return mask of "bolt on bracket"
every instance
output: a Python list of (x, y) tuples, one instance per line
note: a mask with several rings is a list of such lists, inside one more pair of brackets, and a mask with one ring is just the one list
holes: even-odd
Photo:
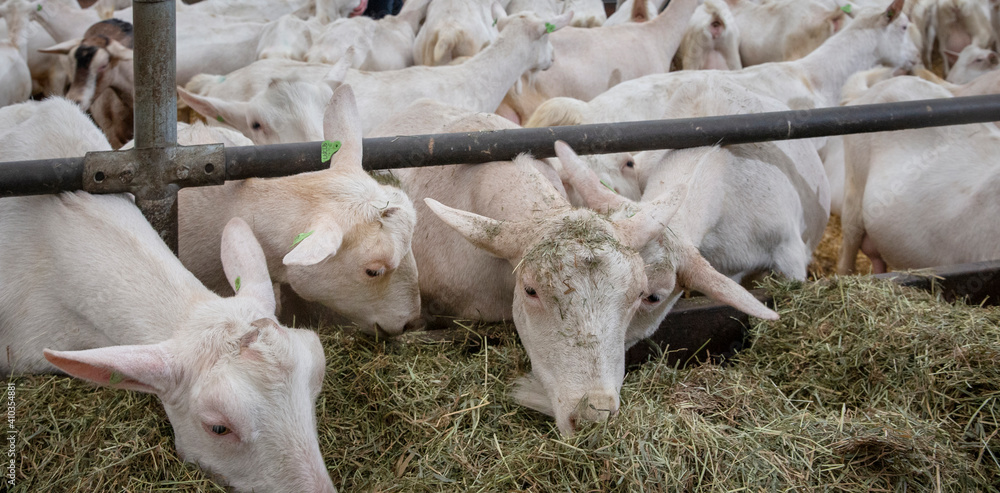
[[(222, 185), (225, 181), (225, 153), (223, 144), (194, 145), (163, 148), (131, 149), (123, 151), (88, 152), (84, 158), (83, 190), (92, 193), (118, 193), (131, 192), (138, 198), (160, 198), (171, 184), (181, 187), (213, 185)], [(156, 163), (170, 163), (161, 169)]]

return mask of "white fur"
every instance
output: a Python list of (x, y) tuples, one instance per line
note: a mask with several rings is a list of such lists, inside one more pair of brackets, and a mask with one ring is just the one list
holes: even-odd
[[(995, 153), (1000, 147), (1000, 132), (994, 124), (986, 123), (845, 136), (846, 177), (844, 207), (842, 219), (843, 241), (837, 272), (844, 274), (852, 272), (859, 247), (871, 258), (876, 271), (884, 271), (887, 264), (897, 269), (911, 269), (979, 261), (1000, 258), (1000, 229), (995, 219), (1000, 211), (1000, 201), (996, 192), (1000, 186), (1000, 169), (996, 164)], [(851, 104), (868, 104), (951, 97), (949, 91), (932, 83), (913, 77), (897, 77), (878, 84)]]
[(0, 41), (0, 107), (24, 101), (30, 97), (32, 90), (32, 79), (28, 61), (28, 43), (29, 39), (28, 6), (17, 0), (10, 0), (3, 6), (1, 11), (8, 22), (8, 39)]
[(770, 62), (786, 61), (801, 58), (811, 52), (829, 38), (850, 23), (850, 17), (839, 8), (848, 3), (834, 0), (769, 0), (756, 3), (749, 0), (727, 0), (740, 30), (740, 53), (743, 67)]
[(956, 84), (965, 84), (986, 73), (997, 69), (1000, 60), (996, 52), (976, 46), (975, 44), (970, 44), (963, 49), (949, 72), (946, 79), (949, 82)]
[(563, 0), (563, 12), (568, 12), (572, 11), (574, 14), (572, 24), (573, 26), (586, 28), (591, 27), (601, 27), (607, 19), (607, 17), (602, 0)]
[(645, 23), (632, 23), (596, 29), (569, 28), (553, 34), (551, 37), (556, 56), (551, 68), (545, 71), (523, 79), (518, 86), (510, 90), (504, 101), (504, 115), (513, 115), (516, 122), (525, 122), (540, 104), (550, 98), (562, 96), (572, 97), (586, 101), (600, 94), (616, 84), (649, 74), (667, 72), (691, 16), (697, 5), (697, 0), (674, 0), (665, 11), (655, 18)]
[(687, 30), (675, 57), (674, 65), (683, 70), (715, 69), (720, 70), (737, 70), (742, 68), (739, 51), (740, 35), (739, 27), (727, 5), (721, 0), (708, 0), (695, 10)]
[[(288, 286), (305, 300), (320, 303), (369, 332), (393, 335), (401, 333), (407, 324), (418, 317), (420, 301), (417, 283), (417, 271), (411, 248), (416, 218), (412, 203), (400, 189), (378, 184), (361, 168), (361, 135), (359, 119), (350, 86), (341, 86), (334, 94), (324, 116), (324, 138), (341, 141), (342, 146), (332, 159), (330, 169), (275, 179), (253, 179), (231, 182), (219, 187), (185, 188), (179, 194), (180, 259), (211, 289), (226, 290), (226, 280), (217, 258), (209, 253), (218, 250), (220, 226), (233, 217), (241, 217), (253, 227), (265, 253), (273, 281)], [(293, 246), (297, 236), (309, 232), (313, 233)]]
[[(257, 50), (261, 35), (266, 24), (262, 22), (248, 21), (241, 18), (202, 14), (196, 10), (179, 9), (176, 20), (177, 38), (177, 84), (182, 85), (195, 75), (202, 73), (214, 73), (225, 74), (245, 66), (257, 59)], [(77, 10), (60, 9), (49, 5), (52, 0), (39, 0), (44, 9), (31, 13), (58, 43), (80, 37), (88, 27), (101, 20), (98, 14), (93, 9)], [(114, 11), (114, 17), (132, 23), (132, 9)]]
[(427, 8), (426, 19), (416, 36), (413, 51), (414, 62), (418, 65), (446, 65), (456, 58), (473, 56), (497, 39), (498, 33), (495, 21), (498, 17), (491, 11), (495, 0), (434, 0)]
[[(246, 224), (229, 225), (221, 252), (232, 282), (241, 278), (241, 291), (232, 298), (221, 298), (208, 291), (183, 267), (127, 196), (78, 193), (0, 199), (0, 337), (8, 351), (0, 363), (2, 375), (62, 371), (95, 383), (157, 394), (173, 427), (178, 454), (185, 460), (196, 463), (238, 491), (334, 491), (319, 449), (315, 421), (315, 404), (325, 369), (323, 350), (314, 332), (281, 327), (273, 321), (275, 305), (263, 257)], [(79, 156), (86, 152), (111, 149), (100, 132), (75, 105), (65, 100), (54, 99), (0, 109), (0, 141), (7, 159), (35, 159)], [(221, 436), (211, 430), (218, 424), (231, 432)], [(8, 117), (20, 122), (11, 128)]]
[(303, 61), (312, 43), (312, 35), (308, 23), (293, 14), (286, 14), (278, 19), (265, 25), (262, 31), (257, 48), (257, 59), (280, 58)]
[[(537, 169), (546, 166), (524, 155), (510, 162), (405, 169), (394, 171), (417, 204), (419, 229), (414, 238), (414, 254), (417, 259), (425, 317), (454, 316), (492, 321), (513, 319), (533, 365), (531, 378), (538, 382), (521, 402), (554, 415), (560, 431), (570, 435), (582, 420), (602, 420), (616, 413), (624, 371), (625, 330), (647, 286), (642, 261), (634, 247), (648, 241), (672, 212), (668, 207), (642, 209), (634, 217), (613, 222), (591, 211), (575, 210)], [(504, 129), (515, 125), (494, 114), (473, 114), (424, 100), (375, 131), (375, 135), (388, 135)], [(595, 238), (586, 245), (580, 245), (572, 231), (586, 231)]]
[(996, 35), (993, 31), (991, 23), (991, 9), (988, 0), (915, 0), (908, 5), (908, 9), (912, 12), (923, 43), (922, 49), (925, 65), (932, 66), (931, 57), (935, 43), (944, 63), (945, 73), (949, 72), (963, 49), (971, 44), (983, 49), (991, 48), (996, 40)]
[[(501, 36), (485, 50), (460, 65), (435, 67), (416, 66), (399, 70), (380, 72), (348, 71), (344, 81), (354, 88), (361, 114), (365, 134), (418, 99), (426, 97), (473, 111), (493, 111), (499, 104), (508, 88), (525, 72), (547, 69), (552, 63), (552, 47), (545, 26), (546, 22), (528, 11), (498, 20)], [(267, 116), (301, 111), (293, 108), (323, 108), (329, 95), (316, 93), (310, 98), (283, 98), (281, 104), (271, 105), (262, 102), (270, 97), (244, 104), (231, 103), (242, 98), (267, 91), (273, 77), (281, 77), (293, 72), (304, 81), (316, 81), (330, 72), (330, 66), (318, 64), (305, 64), (282, 60), (262, 60), (213, 84), (201, 84), (203, 93), (210, 97), (199, 97), (181, 93), (182, 98), (197, 111), (212, 119), (220, 115), (258, 143), (263, 141), (240, 126), (252, 112), (265, 118), (260, 124), (281, 134), (276, 141), (287, 142), (318, 140), (319, 119), (306, 120), (297, 126), (283, 126), (267, 120)], [(557, 29), (568, 24), (568, 15), (547, 20)]]

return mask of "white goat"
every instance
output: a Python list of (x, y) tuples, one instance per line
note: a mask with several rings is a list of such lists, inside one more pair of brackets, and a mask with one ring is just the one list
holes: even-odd
[(471, 57), (497, 39), (498, 33), (495, 21), (503, 9), (493, 0), (436, 0), (427, 7), (426, 20), (416, 36), (413, 51), (414, 62), (418, 65), (445, 65), (460, 57)]
[(425, 15), (429, 0), (410, 0), (397, 15), (386, 16), (377, 20), (363, 16), (340, 19), (318, 29), (313, 34), (315, 41), (306, 54), (305, 62), (334, 64), (347, 53), (348, 49), (353, 47), (353, 68), (371, 71), (382, 71), (402, 69), (414, 65), (413, 50), (416, 34)]
[(312, 44), (312, 35), (308, 23), (294, 14), (287, 14), (264, 26), (257, 47), (257, 59), (280, 58), (295, 60), (304, 60), (307, 52)]
[(325, 25), (319, 26), (313, 36), (313, 42), (306, 53), (304, 61), (316, 64), (334, 64), (338, 61), (351, 49), (353, 56), (352, 68), (360, 68), (371, 52), (378, 21), (364, 16), (337, 19)]
[(0, 10), (7, 21), (9, 40), (0, 41), (0, 107), (24, 101), (30, 97), (32, 92), (32, 78), (28, 62), (28, 7), (17, 0), (9, 0)]
[[(183, 86), (193, 75), (201, 73), (227, 73), (245, 66), (256, 60), (259, 41), (266, 24), (262, 22), (249, 22), (242, 19), (209, 15), (181, 9), (177, 14), (177, 83)], [(82, 36), (86, 28), (102, 20), (93, 9), (75, 10), (56, 7), (61, 4), (53, 0), (39, 0), (40, 4), (45, 6), (42, 10), (32, 11), (32, 14), (56, 41), (62, 43)], [(114, 12), (114, 18), (132, 23), (132, 8)]]
[[(1000, 168), (996, 164), (995, 154), (1000, 147), (1000, 130), (992, 123), (973, 124), (845, 136), (846, 179), (842, 221), (843, 239), (837, 273), (848, 274), (854, 270), (856, 254), (860, 248), (872, 261), (873, 272), (885, 272), (888, 266), (898, 269), (911, 269), (988, 260), (1000, 258), (1000, 228), (996, 218), (1000, 211), (997, 191), (1000, 187)], [(877, 84), (851, 104), (868, 104), (951, 97), (949, 91), (932, 83), (913, 77), (897, 77)]]
[(991, 23), (991, 9), (987, 0), (916, 0), (907, 6), (913, 13), (915, 23), (921, 35), (922, 43), (923, 61), (928, 67), (932, 66), (932, 54), (936, 44), (944, 65), (945, 73), (949, 72), (962, 50), (970, 44), (986, 49), (991, 47), (996, 39)]
[(563, 0), (563, 12), (568, 12), (572, 11), (574, 13), (572, 26), (585, 28), (602, 26), (607, 19), (607, 15), (604, 6), (603, 0)]
[(956, 84), (965, 84), (986, 73), (997, 69), (1000, 64), (1000, 60), (996, 52), (970, 44), (964, 48), (953, 65), (948, 73), (946, 81)]
[[(747, 164), (780, 183), (786, 193), (785, 204), (800, 210), (795, 193), (787, 194), (787, 177), (782, 175), (784, 169), (777, 173), (758, 162), (743, 161), (734, 153), (716, 148), (703, 148), (671, 156), (660, 164), (671, 167), (667, 173), (650, 172), (653, 177), (686, 180), (687, 189), (679, 190), (675, 183), (660, 182), (642, 202), (674, 200), (681, 203), (679, 210), (658, 236), (640, 249), (649, 281), (649, 288), (629, 326), (625, 336), (626, 349), (656, 332), (684, 289), (696, 290), (756, 317), (771, 320), (777, 319), (778, 315), (765, 307), (736, 282), (718, 271), (699, 252), (699, 244), (715, 256), (725, 249), (730, 259), (736, 256), (733, 251), (748, 252), (760, 247), (761, 233), (751, 228), (758, 227), (786, 236), (790, 233), (779, 218), (794, 215), (787, 210), (779, 210), (776, 218), (768, 218), (763, 210), (752, 218), (733, 217), (732, 211), (712, 206), (719, 201), (719, 194), (735, 193), (735, 202), (758, 205), (768, 202), (749, 183), (760, 183), (760, 177), (738, 184), (745, 176), (738, 168)], [(613, 217), (622, 217), (633, 213), (642, 205), (614, 193), (603, 186), (598, 178), (565, 143), (557, 142), (556, 150), (568, 182), (580, 191), (590, 208), (611, 213)], [(741, 229), (750, 229), (747, 237), (724, 237)], [(708, 223), (714, 219), (722, 223), (713, 228)], [(747, 239), (752, 247), (741, 245)]]
[[(184, 188), (178, 193), (180, 258), (189, 269), (211, 288), (219, 291), (227, 289), (222, 265), (209, 253), (218, 249), (220, 226), (233, 217), (241, 217), (251, 224), (262, 245), (275, 284), (288, 286), (303, 299), (321, 304), (358, 325), (367, 332), (394, 335), (401, 333), (419, 314), (420, 302), (416, 266), (410, 249), (416, 218), (412, 203), (400, 189), (376, 183), (361, 167), (361, 134), (360, 119), (350, 86), (342, 85), (335, 91), (324, 115), (324, 137), (342, 143), (327, 170), (274, 179), (249, 179), (215, 187)], [(213, 211), (206, 215), (198, 211)]]
[(564, 0), (511, 0), (504, 8), (508, 14), (513, 14), (524, 11), (531, 11), (540, 17), (554, 17), (564, 12)]
[[(420, 228), (414, 239), (414, 251), (421, 274), (420, 281), (426, 316), (448, 315), (492, 321), (512, 318), (532, 363), (532, 384), (516, 394), (522, 403), (555, 416), (559, 430), (568, 436), (584, 421), (601, 421), (617, 413), (624, 372), (625, 331), (648, 286), (638, 250), (657, 234), (675, 209), (673, 203), (646, 205), (630, 218), (612, 221), (592, 211), (572, 209), (528, 156), (521, 156), (511, 162), (415, 168), (394, 171), (417, 205)], [(403, 113), (380, 129), (376, 134), (458, 132), (516, 127), (495, 114), (475, 114), (453, 120), (455, 109), (437, 113), (432, 102)]]
[[(587, 101), (621, 82), (653, 73), (668, 72), (689, 20), (697, 5), (697, 0), (674, 0), (660, 16), (644, 23), (632, 23), (596, 29), (568, 28), (551, 36), (552, 45), (558, 55), (549, 70), (526, 77), (509, 91), (497, 113), (517, 123), (526, 121), (541, 103), (553, 97), (566, 96)], [(580, 67), (588, 67), (586, 71), (581, 71)]]
[(728, 6), (721, 0), (707, 0), (694, 11), (684, 37), (675, 56), (674, 65), (682, 70), (700, 70), (704, 69), (737, 70), (742, 68), (739, 50), (740, 34), (739, 28)]
[[(544, 70), (552, 64), (553, 51), (548, 30), (558, 30), (568, 24), (570, 15), (565, 14), (546, 22), (527, 11), (499, 19), (500, 37), (485, 50), (460, 65), (435, 67), (416, 66), (394, 71), (377, 72), (349, 71), (344, 80), (355, 88), (365, 134), (418, 99), (426, 97), (473, 111), (494, 111), (506, 92), (525, 72)], [(276, 124), (274, 116), (289, 112), (289, 108), (322, 108), (330, 96), (318, 93), (311, 99), (269, 96), (265, 99), (279, 103), (271, 106), (229, 101), (217, 97), (196, 95), (181, 91), (181, 96), (188, 105), (211, 120), (220, 115), (226, 122), (248, 122), (248, 127), (240, 127), (241, 123), (232, 123), (258, 144), (264, 143), (259, 133), (247, 132), (256, 122), (261, 129), (272, 129), (280, 142), (310, 141), (318, 140), (320, 119), (302, 120), (299, 125), (287, 127)], [(293, 71), (304, 80), (312, 80), (329, 72), (329, 66), (304, 64), (283, 60), (258, 62), (213, 84), (201, 84), (204, 92), (210, 95), (223, 94), (234, 98), (266, 91), (273, 76)], [(299, 130), (303, 125), (311, 129), (303, 133)], [(264, 120), (252, 120), (255, 115), (261, 115)], [(276, 85), (272, 91), (282, 89)]]
[(793, 109), (809, 109), (836, 105), (840, 100), (841, 90), (848, 78), (856, 72), (868, 69), (880, 63), (895, 67), (912, 67), (917, 59), (917, 48), (907, 34), (908, 20), (899, 9), (904, 0), (896, 0), (891, 11), (862, 11), (847, 27), (804, 58), (795, 61), (771, 63), (745, 68), (739, 71), (687, 71), (651, 75), (622, 83), (586, 103), (568, 98), (560, 98), (548, 101), (526, 125), (530, 127), (618, 121), (648, 120), (662, 117), (660, 102), (670, 98), (673, 92), (685, 85), (702, 83), (710, 79), (730, 79), (747, 88), (762, 95), (775, 98)]
[(621, 2), (616, 11), (604, 22), (603, 26), (610, 26), (630, 22), (644, 22), (662, 10), (666, 4), (666, 0), (646, 0), (643, 2), (636, 2), (636, 0), (627, 0)]
[(758, 3), (747, 0), (727, 0), (740, 30), (740, 53), (743, 66), (799, 59), (810, 53), (837, 32), (850, 23), (850, 18), (837, 2), (825, 0), (774, 0)]
[[(281, 327), (273, 320), (275, 303), (263, 255), (247, 225), (237, 221), (227, 226), (221, 251), (230, 282), (239, 287), (236, 297), (220, 298), (206, 289), (183, 267), (127, 196), (97, 196), (81, 192), (56, 195), (0, 199), (0, 343), (8, 351), (0, 363), (0, 375), (61, 371), (100, 385), (157, 394), (172, 425), (179, 456), (208, 470), (237, 491), (335, 491), (318, 446), (314, 406), (326, 371), (323, 350), (314, 332)], [(19, 125), (0, 124), (0, 142), (6, 159), (34, 159), (78, 156), (88, 151), (111, 149), (101, 133), (73, 103), (58, 98), (0, 109), (0, 121), (6, 122), (12, 112)]]

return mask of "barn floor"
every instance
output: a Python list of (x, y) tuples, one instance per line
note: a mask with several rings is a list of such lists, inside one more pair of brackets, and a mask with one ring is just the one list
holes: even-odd
[[(352, 337), (335, 328), (318, 329), (327, 352), (328, 374), (317, 407), (320, 443), (335, 485), (342, 491), (740, 491), (822, 490), (855, 491), (997, 491), (1000, 480), (1000, 309), (944, 303), (933, 295), (865, 277), (849, 277), (810, 283), (768, 283), (782, 320), (753, 327), (753, 345), (725, 366), (706, 364), (680, 370), (655, 360), (628, 374), (622, 392), (622, 411), (610, 424), (590, 426), (571, 438), (560, 438), (552, 420), (510, 402), (509, 385), (528, 368), (528, 360), (510, 326), (485, 341), (471, 334), (467, 343), (399, 344)], [(195, 467), (180, 462), (172, 445), (171, 429), (157, 400), (144, 394), (101, 389), (64, 377), (37, 376), (13, 379), (17, 389), (17, 483), (10, 491), (224, 491)]]

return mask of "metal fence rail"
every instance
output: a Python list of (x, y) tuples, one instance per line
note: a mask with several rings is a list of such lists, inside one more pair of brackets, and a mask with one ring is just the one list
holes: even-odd
[[(371, 170), (510, 160), (523, 151), (540, 158), (554, 156), (554, 140), (565, 140), (579, 155), (723, 145), (964, 124), (1000, 120), (1000, 94), (943, 99), (727, 116), (461, 133), (371, 138), (364, 139), (363, 167)], [(221, 175), (226, 180), (282, 176), (327, 168), (328, 163), (320, 163), (320, 142), (225, 148), (222, 169), (187, 166), (190, 174)], [(0, 163), (0, 197), (54, 193), (81, 189), (97, 192), (121, 192), (119, 187), (97, 190), (84, 184), (84, 158), (71, 158)], [(122, 181), (123, 177), (101, 170), (102, 181)], [(180, 186), (191, 186), (175, 178)]]
[[(326, 168), (319, 158), (321, 142), (228, 148), (216, 145), (186, 147), (176, 145), (176, 17), (174, 0), (136, 0), (134, 7), (135, 45), (135, 150), (91, 153), (84, 157), (0, 163), (0, 197), (46, 194), (77, 190), (99, 193), (133, 192), (137, 204), (172, 249), (177, 247), (176, 194), (181, 187), (220, 184), (226, 180), (283, 176)], [(743, 115), (483, 132), (364, 139), (363, 166), (369, 170), (508, 160), (525, 151), (539, 158), (554, 156), (554, 140), (565, 140), (581, 155), (731, 144), (983, 122), (1000, 120), (1000, 95)]]

